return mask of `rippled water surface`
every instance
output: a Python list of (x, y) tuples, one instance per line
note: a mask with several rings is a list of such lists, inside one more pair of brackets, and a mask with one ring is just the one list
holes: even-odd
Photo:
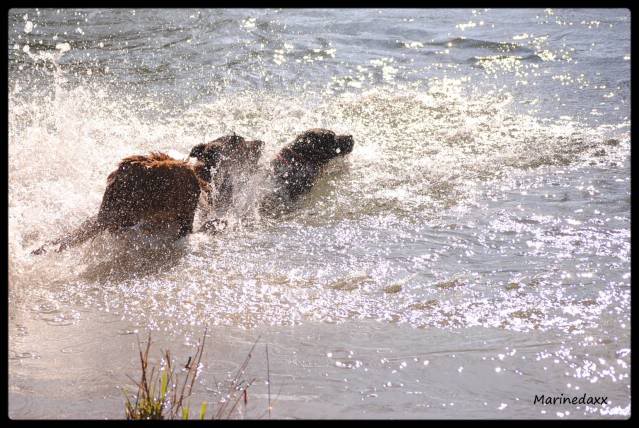
[[(238, 368), (253, 343), (260, 337), (246, 376), (255, 378), (247, 405), (236, 411), (236, 417), (267, 417), (269, 375), (275, 418), (619, 418), (630, 414), (630, 12), (622, 9), (285, 10), (120, 10), (12, 9), (9, 14), (9, 408), (13, 418), (123, 418), (123, 388), (137, 372), (137, 336), (152, 332), (157, 348), (170, 348), (178, 358), (186, 358), (207, 325), (210, 337), (194, 402), (223, 400), (218, 387)], [(350, 155), (331, 164), (318, 184), (293, 211), (280, 218), (260, 218), (256, 204), (269, 187), (262, 172), (250, 178), (250, 186), (235, 196), (227, 230), (215, 235), (199, 232), (170, 244), (130, 236), (115, 238), (106, 234), (66, 252), (34, 256), (29, 253), (46, 240), (72, 230), (98, 209), (108, 175), (122, 157), (157, 150), (184, 157), (193, 145), (233, 132), (265, 141), (263, 166), (298, 133), (318, 126), (353, 135), (356, 146)], [(606, 405), (533, 405), (535, 395), (580, 396), (608, 396)], [(196, 230), (208, 214), (202, 209), (196, 217)]]

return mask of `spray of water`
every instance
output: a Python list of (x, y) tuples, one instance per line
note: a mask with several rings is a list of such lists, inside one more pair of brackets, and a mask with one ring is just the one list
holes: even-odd
[[(480, 189), (537, 168), (578, 165), (600, 159), (602, 151), (611, 163), (628, 155), (628, 125), (592, 128), (572, 120), (543, 120), (512, 110), (513, 97), (504, 90), (474, 92), (468, 79), (436, 79), (407, 85), (380, 86), (366, 91), (289, 95), (258, 91), (232, 93), (220, 91), (214, 101), (178, 109), (88, 78), (70, 85), (58, 63), (69, 47), (61, 44), (55, 53), (32, 54), (33, 60), (47, 65), (50, 81), (35, 88), (10, 86), (9, 115), (9, 238), (11, 290), (16, 301), (34, 305), (76, 304), (123, 311), (130, 316), (142, 316), (149, 325), (168, 319), (170, 323), (291, 323), (307, 318), (329, 321), (355, 317), (408, 321), (417, 325), (499, 323), (500, 316), (490, 316), (491, 299), (473, 311), (461, 304), (450, 310), (424, 311), (424, 294), (401, 293), (401, 282), (396, 283), (397, 270), (374, 243), (387, 238), (386, 247), (411, 239), (408, 226), (432, 224), (450, 207), (471, 207)], [(141, 240), (137, 237), (115, 239), (107, 234), (65, 254), (50, 254), (37, 258), (28, 253), (45, 240), (68, 232), (98, 210), (107, 177), (122, 157), (158, 150), (185, 156), (194, 145), (231, 132), (266, 142), (260, 173), (245, 178), (228, 216), (232, 226), (219, 235), (197, 233), (176, 243)], [(260, 219), (256, 207), (268, 188), (267, 165), (281, 147), (307, 128), (322, 127), (353, 135), (356, 148), (346, 159), (334, 162), (314, 190), (293, 212), (278, 219)], [(512, 300), (502, 310), (540, 306), (530, 295), (523, 300)], [(535, 317), (524, 310), (518, 322), (531, 327)], [(353, 255), (352, 246), (369, 246), (369, 254)], [(207, 220), (207, 213), (201, 212), (195, 223)], [(413, 282), (415, 273), (403, 278)]]

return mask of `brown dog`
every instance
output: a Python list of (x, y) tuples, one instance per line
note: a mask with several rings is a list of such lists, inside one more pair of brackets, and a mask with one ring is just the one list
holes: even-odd
[(199, 144), (191, 150), (190, 156), (194, 157), (204, 164), (206, 168), (205, 175), (209, 182), (213, 183), (217, 191), (215, 199), (211, 201), (218, 211), (223, 211), (231, 205), (234, 188), (234, 182), (237, 183), (239, 175), (243, 172), (252, 171), (257, 165), (265, 143), (258, 140), (247, 140), (238, 135), (226, 135), (206, 144)]
[(58, 252), (86, 241), (104, 230), (115, 233), (123, 229), (139, 225), (143, 230), (177, 239), (184, 236), (192, 231), (195, 210), (202, 190), (208, 191), (206, 180), (207, 168), (201, 163), (194, 165), (174, 159), (163, 153), (153, 153), (148, 156), (131, 156), (122, 160), (117, 169), (108, 176), (106, 188), (98, 214), (83, 223), (77, 230), (65, 237), (49, 242), (33, 252), (34, 255), (46, 252), (45, 245), (59, 245)]
[(275, 182), (275, 190), (263, 200), (260, 208), (262, 212), (271, 212), (284, 209), (302, 195), (310, 191), (330, 160), (349, 154), (353, 150), (354, 142), (352, 135), (337, 135), (332, 131), (325, 129), (310, 129), (296, 137), (294, 141), (283, 148), (271, 163), (272, 172)]

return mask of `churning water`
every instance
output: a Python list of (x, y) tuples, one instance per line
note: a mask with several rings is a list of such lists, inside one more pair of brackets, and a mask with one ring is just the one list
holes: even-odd
[[(260, 337), (247, 377), (257, 378), (238, 416), (260, 417), (267, 406), (265, 347), (268, 343), (274, 417), (338, 418), (547, 418), (622, 417), (630, 415), (630, 18), (629, 10), (390, 10), (100, 10), (12, 9), (9, 14), (9, 408), (12, 418), (118, 418), (124, 415), (121, 387), (133, 389), (126, 375), (137, 376), (137, 337), (151, 331), (157, 344), (184, 358), (207, 325), (210, 334), (195, 402), (219, 400), (216, 384), (237, 369), (254, 341)], [(123, 157), (158, 150), (185, 156), (193, 145), (233, 132), (266, 142), (263, 165), (299, 133), (315, 126), (353, 135), (356, 147), (347, 158), (335, 162), (297, 209), (280, 218), (260, 218), (256, 207), (265, 182), (259, 173), (235, 199), (228, 229), (219, 234), (195, 233), (174, 244), (102, 236), (69, 251), (35, 256), (29, 252), (48, 239), (70, 231), (98, 209), (108, 175)], [(608, 396), (606, 405), (539, 405), (534, 396), (583, 396)]]

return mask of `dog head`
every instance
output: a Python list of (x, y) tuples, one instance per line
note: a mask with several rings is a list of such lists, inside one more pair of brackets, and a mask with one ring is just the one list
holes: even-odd
[(249, 141), (238, 135), (226, 135), (218, 138), (208, 143), (196, 145), (190, 152), (190, 156), (196, 158), (209, 168), (218, 169), (221, 165), (230, 166), (255, 166), (259, 160), (265, 143), (259, 140)]
[(311, 129), (296, 137), (290, 148), (296, 153), (309, 160), (322, 164), (326, 163), (332, 159), (341, 156), (351, 153), (354, 145), (354, 141), (352, 135), (337, 135), (332, 131), (325, 129)]

